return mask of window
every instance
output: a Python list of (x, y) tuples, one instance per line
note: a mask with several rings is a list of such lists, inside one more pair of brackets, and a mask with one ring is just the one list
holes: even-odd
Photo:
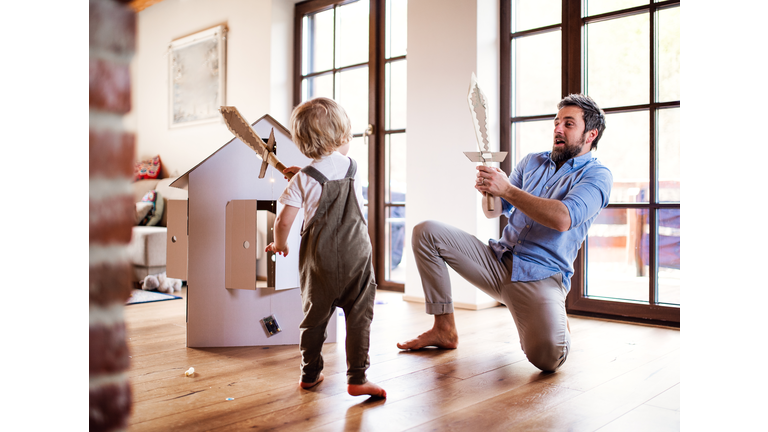
[(407, 0), (311, 0), (296, 4), (295, 32), (296, 36), (295, 61), (294, 105), (318, 96), (332, 98), (344, 107), (350, 117), (354, 135), (349, 155), (357, 161), (360, 178), (365, 179), (363, 184), (369, 231), (374, 251), (374, 268), (379, 287), (404, 292), (405, 263), (402, 259), (405, 235), (405, 206), (406, 84)]
[(613, 172), (614, 183), (609, 205), (594, 222), (574, 264), (575, 270), (567, 304), (569, 312), (638, 320), (650, 320), (679, 326), (680, 314), (680, 155), (679, 132), (680, 102), (679, 79), (680, 31), (680, 2), (643, 0), (508, 0), (501, 3), (502, 31), (501, 51), (502, 61), (502, 124), (510, 122), (501, 132), (502, 147), (513, 155), (502, 167), (508, 172), (521, 157), (531, 152), (551, 149), (552, 122), (559, 99), (571, 93), (589, 94), (606, 112), (607, 128), (594, 155)]

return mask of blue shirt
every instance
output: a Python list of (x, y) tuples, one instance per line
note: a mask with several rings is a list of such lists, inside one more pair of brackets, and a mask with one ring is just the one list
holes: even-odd
[(585, 239), (589, 228), (601, 209), (608, 205), (613, 181), (611, 171), (589, 153), (566, 161), (558, 171), (550, 156), (550, 151), (528, 154), (517, 165), (509, 177), (511, 184), (537, 197), (561, 200), (570, 213), (571, 225), (568, 231), (560, 232), (537, 223), (502, 198), (502, 212), (510, 219), (499, 241), (491, 239), (489, 243), (500, 262), (504, 252), (511, 251), (513, 255), (513, 265), (511, 281), (536, 281), (561, 273), (566, 290), (570, 291), (570, 280), (573, 273), (573, 262), (582, 243)]

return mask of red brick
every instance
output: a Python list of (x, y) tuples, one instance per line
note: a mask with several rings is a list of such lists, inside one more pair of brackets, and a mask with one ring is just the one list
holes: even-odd
[(135, 145), (135, 136), (133, 133), (108, 130), (95, 130), (91, 129), (89, 132), (89, 171), (92, 177), (98, 175), (105, 177), (123, 177), (130, 178), (133, 174), (133, 165)]
[(129, 65), (100, 59), (89, 58), (89, 104), (90, 108), (121, 114), (128, 113), (131, 109), (131, 86)]
[(119, 384), (111, 384), (89, 390), (89, 431), (109, 431), (126, 428), (128, 418), (130, 414), (132, 399), (131, 389), (127, 380)]
[(128, 369), (130, 363), (129, 352), (126, 342), (125, 325), (121, 322), (110, 326), (100, 325), (94, 325), (89, 328), (89, 371), (91, 375), (117, 373), (122, 372)]
[(89, 0), (89, 44), (91, 48), (102, 49), (120, 55), (131, 55), (135, 50), (136, 28), (136, 14), (129, 6), (114, 1), (96, 0)]
[(133, 271), (131, 263), (127, 261), (116, 263), (105, 263), (89, 266), (89, 300), (91, 305), (98, 305), (105, 306), (116, 302), (123, 303), (128, 299), (134, 286), (133, 281)]
[(135, 203), (132, 194), (124, 194), (97, 200), (89, 199), (89, 228), (90, 244), (98, 243), (103, 244), (118, 243), (129, 244), (132, 234), (132, 228), (135, 224)]
[[(89, 0), (89, 43), (91, 55), (89, 62), (89, 105), (91, 109), (123, 114), (131, 111), (131, 88), (129, 62), (134, 53), (136, 44), (136, 16), (126, 0)], [(89, 228), (90, 242), (106, 244), (116, 242), (126, 244), (130, 241), (135, 211), (132, 194), (128, 193), (89, 202), (90, 218)], [(118, 178), (131, 176), (135, 138), (129, 133), (91, 132), (89, 139), (89, 165), (91, 176)], [(128, 370), (129, 361), (124, 322), (109, 326), (95, 325), (90, 328), (89, 361), (91, 380)], [(89, 391), (89, 430), (95, 431), (126, 429), (132, 402), (131, 388), (127, 379), (120, 382), (100, 386)], [(131, 279), (131, 268), (128, 262), (112, 264), (102, 264), (91, 267), (89, 285), (91, 306), (122, 304), (130, 293)], [(118, 306), (121, 316), (116, 319), (122, 320), (122, 306)]]

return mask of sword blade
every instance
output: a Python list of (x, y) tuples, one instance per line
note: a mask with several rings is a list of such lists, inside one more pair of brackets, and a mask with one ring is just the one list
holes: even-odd
[[(267, 146), (234, 106), (222, 106), (219, 110), (223, 117), (230, 131), (239, 139), (254, 150), (262, 159), (281, 173), (290, 179), (293, 177), (293, 173), (284, 173), (285, 165), (281, 163), (274, 153), (270, 152)], [(264, 158), (265, 153), (268, 157)]]

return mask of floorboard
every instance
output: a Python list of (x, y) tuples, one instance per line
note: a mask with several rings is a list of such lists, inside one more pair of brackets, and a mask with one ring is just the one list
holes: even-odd
[[(129, 431), (181, 430), (190, 431), (258, 429), (262, 431), (442, 431), (547, 430), (594, 431), (679, 431), (680, 409), (679, 330), (570, 316), (572, 348), (566, 364), (556, 373), (543, 373), (526, 361), (510, 314), (503, 306), (479, 311), (456, 310), (460, 342), (458, 350), (399, 351), (394, 344), (414, 337), (430, 327), (433, 319), (424, 313), (424, 305), (402, 301), (402, 293), (378, 291), (371, 334), (369, 379), (387, 389), (387, 400), (351, 396), (346, 393), (346, 366), (343, 342), (324, 345), (325, 381), (309, 391), (298, 389), (300, 353), (297, 346), (198, 348), (186, 348), (186, 287), (180, 300), (131, 305), (124, 308), (132, 367), (127, 373), (132, 386), (133, 407)], [(187, 378), (183, 372), (194, 366), (196, 374)], [(344, 340), (343, 328), (339, 329), (338, 340)]]

